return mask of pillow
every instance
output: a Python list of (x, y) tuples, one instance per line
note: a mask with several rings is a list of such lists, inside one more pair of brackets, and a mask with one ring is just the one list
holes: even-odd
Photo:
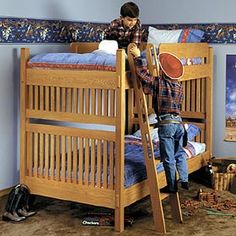
[(149, 26), (148, 31), (149, 31), (148, 36), (148, 41), (146, 42), (154, 44), (157, 47), (159, 47), (159, 44), (162, 43), (176, 43), (179, 41), (180, 35), (182, 31), (181, 29), (177, 30), (159, 30), (153, 27)]
[(98, 50), (100, 51), (104, 51), (106, 53), (116, 55), (116, 52), (118, 48), (118, 44), (117, 41), (113, 40), (103, 40), (99, 43)]
[[(151, 137), (153, 142), (156, 143), (159, 141), (158, 132), (158, 128), (153, 128), (155, 129), (151, 129)], [(138, 138), (142, 138), (141, 134), (141, 130), (140, 129), (138, 130), (134, 133), (133, 132), (133, 136), (134, 136)]]
[(184, 125), (188, 135), (188, 141), (192, 141), (200, 132), (200, 128), (199, 127), (195, 125), (190, 123), (190, 124), (185, 123)]
[(149, 26), (148, 31), (149, 31), (148, 36), (148, 43), (152, 43), (158, 48), (160, 43), (194, 43), (201, 42), (201, 39), (202, 41), (204, 35), (204, 31), (197, 29), (188, 29), (168, 30), (160, 30), (153, 27)]
[(206, 144), (204, 143), (202, 143), (190, 141), (189, 143), (192, 144), (195, 150), (195, 155), (197, 155), (201, 153), (205, 152), (206, 148)]
[(151, 125), (152, 124), (156, 124), (157, 122), (157, 117), (155, 113), (153, 113), (148, 116), (149, 124)]
[(179, 43), (194, 43), (201, 42), (201, 39), (202, 41), (204, 35), (204, 31), (197, 29), (183, 29), (181, 32), (180, 36), (178, 40)]

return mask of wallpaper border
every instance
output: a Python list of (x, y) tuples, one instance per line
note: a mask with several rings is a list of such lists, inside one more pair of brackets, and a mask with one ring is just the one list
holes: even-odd
[[(0, 44), (11, 43), (9, 44), (48, 43), (69, 43), (74, 41), (91, 42), (101, 41), (103, 37), (103, 31), (108, 25), (108, 23), (77, 22), (56, 20), (47, 20), (27, 18), (0, 17)], [(231, 44), (236, 43), (236, 23), (205, 23), (203, 24), (157, 24), (143, 25), (143, 41), (147, 41), (148, 30), (148, 26), (152, 26), (161, 29), (187, 29), (185, 28), (199, 29), (205, 32), (202, 42), (225, 44)]]

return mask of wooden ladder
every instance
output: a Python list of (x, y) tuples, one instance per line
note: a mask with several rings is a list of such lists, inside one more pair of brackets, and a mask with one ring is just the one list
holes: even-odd
[[(151, 137), (148, 116), (148, 112), (145, 94), (144, 94), (141, 82), (136, 75), (133, 57), (129, 52), (129, 48), (133, 46), (130, 44), (128, 48), (128, 58), (130, 67), (132, 74), (132, 79), (135, 95), (135, 101), (138, 108), (138, 116), (139, 124), (141, 131), (143, 148), (144, 150), (146, 169), (150, 192), (151, 201), (153, 214), (155, 228), (158, 232), (162, 233), (166, 233), (166, 229), (163, 209), (162, 204), (162, 200), (168, 197), (170, 201), (172, 214), (173, 219), (181, 223), (183, 222), (178, 192), (175, 194), (160, 193), (159, 183), (158, 179), (158, 175), (156, 167), (161, 161), (155, 159), (154, 154), (152, 139)], [(156, 73), (158, 73), (158, 67), (156, 70), (152, 70)], [(150, 64), (150, 57), (148, 62)]]

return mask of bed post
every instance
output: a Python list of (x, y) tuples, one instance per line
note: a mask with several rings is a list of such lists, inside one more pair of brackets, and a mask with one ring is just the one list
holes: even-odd
[(26, 65), (29, 58), (29, 49), (27, 48), (22, 48), (21, 51), (20, 70), (21, 70), (20, 75), (20, 182), (23, 183), (26, 175), (26, 103), (27, 99), (26, 82)]
[(207, 79), (206, 89), (207, 93), (207, 97), (206, 102), (207, 102), (206, 107), (207, 107), (206, 114), (206, 121), (207, 119), (206, 128), (206, 142), (210, 156), (211, 159), (212, 155), (212, 111), (213, 103), (212, 105), (213, 87), (213, 48), (209, 47), (209, 49), (208, 62), (210, 66), (209, 75)]
[(123, 49), (118, 49), (117, 52), (117, 59), (116, 57), (117, 65), (116, 63), (117, 79), (118, 83), (117, 86), (116, 109), (116, 149), (115, 172), (116, 176), (115, 189), (115, 230), (119, 232), (124, 231), (124, 144), (125, 122), (125, 77), (126, 79), (125, 72), (125, 54)]

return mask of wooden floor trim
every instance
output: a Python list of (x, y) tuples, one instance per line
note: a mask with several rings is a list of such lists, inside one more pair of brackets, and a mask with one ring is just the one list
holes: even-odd
[(9, 194), (13, 187), (11, 187), (6, 189), (0, 190), (0, 197), (2, 197)]

